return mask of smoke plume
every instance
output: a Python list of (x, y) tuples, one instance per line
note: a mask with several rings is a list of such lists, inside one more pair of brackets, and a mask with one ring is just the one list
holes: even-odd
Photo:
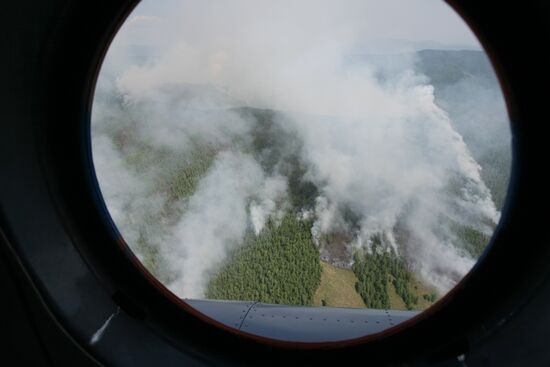
[[(482, 176), (482, 170), (449, 115), (436, 100), (430, 80), (415, 68), (415, 53), (393, 55), (394, 64), (372, 62), (356, 56), (370, 52), (364, 40), (373, 26), (365, 23), (361, 14), (373, 10), (362, 1), (186, 1), (164, 17), (132, 17), (115, 40), (105, 62), (96, 93), (93, 120), (93, 142), (94, 162), (103, 195), (113, 218), (127, 242), (150, 269), (180, 297), (203, 298), (209, 279), (249, 232), (259, 234), (269, 218), (276, 220), (289, 209), (313, 219), (312, 234), (319, 247), (322, 234), (345, 233), (349, 251), (373, 252), (373, 237), (381, 239), (382, 249), (403, 256), (416, 275), (442, 293), (451, 288), (477, 261), (464, 247), (455, 229), (459, 225), (490, 235), (500, 216)], [(297, 183), (310, 182), (318, 189), (313, 201), (292, 208), (289, 162), (296, 160), (302, 169)], [(273, 132), (258, 149), (258, 121), (244, 107), (271, 111)], [(199, 178), (178, 186), (172, 173), (180, 169)], [(138, 47), (139, 24), (149, 31), (150, 44)]]

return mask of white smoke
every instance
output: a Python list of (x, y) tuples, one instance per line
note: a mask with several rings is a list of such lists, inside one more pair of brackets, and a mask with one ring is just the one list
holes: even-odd
[(280, 220), (282, 211), (280, 201), (285, 198), (287, 189), (287, 180), (281, 176), (276, 176), (267, 178), (258, 195), (258, 199), (253, 201), (250, 205), (250, 219), (251, 219), (255, 234), (258, 235), (262, 230), (268, 219), (273, 216), (275, 220)]
[[(284, 111), (276, 122), (303, 143), (299, 157), (307, 164), (306, 177), (321, 190), (313, 209), (302, 208), (305, 217), (315, 217), (312, 232), (316, 242), (323, 233), (344, 232), (353, 237), (353, 246), (370, 251), (372, 236), (381, 234), (388, 249), (403, 254), (419, 276), (442, 292), (450, 289), (476, 262), (460, 248), (449, 229), (441, 223), (448, 219), (489, 233), (500, 216), (480, 175), (481, 170), (445, 112), (434, 103), (434, 91), (425, 77), (413, 72), (413, 60), (405, 58), (392, 67), (391, 77), (380, 80), (377, 73), (385, 66), (353, 61), (354, 54), (365, 52), (365, 36), (372, 28), (362, 15), (373, 11), (372, 3), (357, 0), (337, 1), (198, 1), (187, 1), (163, 18), (134, 18), (115, 41), (102, 73), (112, 78), (103, 81), (126, 109), (110, 115), (99, 101), (94, 108), (94, 161), (100, 184), (113, 218), (131, 247), (144, 233), (164, 257), (169, 288), (182, 297), (202, 297), (210, 275), (242, 241), (248, 228), (259, 234), (269, 218), (279, 217), (287, 194), (287, 179), (276, 172), (268, 174), (250, 154), (237, 152), (238, 141), (249, 141), (252, 123), (231, 108), (249, 106)], [(168, 194), (157, 186), (161, 176), (197, 145), (214, 147), (216, 158), (191, 197), (171, 204)], [(133, 140), (171, 158), (132, 172), (108, 139), (120, 119)], [(144, 62), (130, 56), (133, 28), (142, 21), (162, 29), (156, 47)], [(343, 208), (349, 209), (360, 220), (352, 226), (346, 221)], [(164, 218), (143, 229), (140, 223), (150, 223), (151, 216)], [(398, 229), (409, 233), (405, 242), (396, 237)]]
[[(250, 223), (247, 207), (252, 198), (267, 192), (275, 196), (264, 200), (275, 201), (279, 195), (284, 195), (285, 185), (277, 179), (266, 178), (263, 171), (256, 161), (249, 156), (240, 153), (224, 152), (219, 155), (208, 174), (202, 179), (197, 190), (190, 199), (180, 220), (172, 229), (173, 237), (161, 248), (171, 268), (170, 273), (175, 279), (169, 286), (171, 290), (188, 298), (198, 298), (203, 297), (209, 273), (213, 271), (223, 262), (230, 250), (240, 244)], [(263, 223), (253, 223), (255, 227), (259, 225), (263, 227)], [(269, 213), (264, 213), (264, 221)], [(275, 210), (274, 205), (268, 209)], [(273, 185), (278, 187), (273, 190)]]
[[(295, 123), (304, 138), (304, 153), (313, 166), (309, 176), (322, 188), (323, 196), (318, 199), (316, 209), (317, 220), (312, 229), (315, 238), (324, 232), (341, 230), (342, 223), (337, 209), (344, 204), (362, 218), (355, 244), (360, 247), (370, 247), (370, 239), (377, 234), (383, 234), (388, 246), (397, 252), (398, 248), (393, 232), (400, 221), (404, 221), (412, 238), (418, 237), (418, 241), (407, 241), (407, 256), (422, 277), (443, 292), (447, 290), (471, 268), (475, 261), (457, 249), (458, 243), (450, 244), (452, 233), (434, 234), (441, 230), (441, 217), (449, 217), (458, 222), (475, 228), (485, 220), (495, 225), (499, 216), (488, 189), (480, 178), (480, 167), (473, 159), (461, 137), (453, 128), (446, 114), (435, 105), (432, 88), (409, 79), (398, 82), (399, 90), (386, 90), (372, 81), (369, 88), (378, 89), (377, 93), (388, 99), (384, 103), (391, 111), (386, 114), (377, 110), (371, 115), (371, 107), (365, 110), (362, 118), (317, 118), (295, 117)], [(452, 196), (448, 193), (453, 177), (464, 179), (460, 193)], [(370, 97), (355, 90), (354, 95)], [(484, 232), (492, 231), (491, 227), (483, 227)]]
[[(94, 163), (100, 188), (112, 219), (121, 232), (126, 242), (137, 249), (144, 235), (153, 243), (157, 244), (164, 236), (161, 226), (161, 221), (153, 218), (160, 218), (167, 199), (161, 194), (150, 189), (150, 177), (135, 174), (121, 158), (120, 153), (113, 146), (109, 138), (97, 132), (94, 136), (94, 150), (102, 153), (94, 155)], [(142, 252), (138, 250), (135, 254), (143, 261), (144, 257)]]

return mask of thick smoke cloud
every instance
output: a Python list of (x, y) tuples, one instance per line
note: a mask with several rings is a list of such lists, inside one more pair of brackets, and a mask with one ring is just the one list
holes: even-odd
[(249, 223), (249, 216), (247, 206), (251, 198), (259, 197), (265, 205), (251, 207), (251, 212), (255, 214), (254, 208), (259, 208), (260, 215), (251, 215), (255, 231), (263, 226), (266, 219), (276, 207), (274, 203), (285, 191), (285, 182), (278, 178), (265, 177), (263, 170), (256, 161), (249, 156), (238, 153), (226, 152), (219, 155), (208, 174), (201, 181), (199, 188), (189, 201), (181, 218), (173, 229), (173, 238), (162, 247), (164, 258), (169, 259), (170, 274), (176, 279), (168, 285), (175, 292), (190, 298), (201, 298), (204, 294), (208, 274), (221, 264), (231, 250), (241, 243)]
[[(395, 64), (358, 61), (356, 55), (369, 52), (363, 45), (370, 28), (361, 15), (368, 11), (363, 1), (231, 1), (185, 1), (170, 17), (133, 17), (116, 39), (105, 62), (94, 107), (93, 130), (94, 161), (102, 191), (113, 218), (128, 243), (145, 262), (152, 250), (160, 260), (151, 260), (158, 276), (180, 297), (203, 297), (209, 278), (250, 230), (258, 235), (269, 218), (277, 219), (288, 206), (288, 180), (280, 170), (285, 161), (278, 162), (271, 172), (242, 147), (250, 143), (255, 122), (235, 110), (243, 106), (280, 110), (275, 119), (281, 129), (301, 142), (300, 157), (307, 168), (303, 178), (314, 183), (319, 191), (313, 207), (301, 208), (304, 217), (314, 218), (312, 232), (316, 241), (323, 233), (344, 232), (350, 239), (349, 250), (372, 251), (372, 236), (380, 236), (383, 250), (403, 255), (416, 274), (443, 293), (450, 288), (472, 267), (476, 260), (463, 250), (451, 227), (457, 223), (490, 234), (500, 215), (481, 176), (481, 169), (447, 114), (435, 101), (434, 90), (426, 77), (414, 71), (414, 55), (402, 55)], [(163, 184), (197, 147), (207, 150), (214, 160), (190, 197), (173, 198)], [(154, 46), (137, 46), (133, 33), (140, 24), (153, 33)]]

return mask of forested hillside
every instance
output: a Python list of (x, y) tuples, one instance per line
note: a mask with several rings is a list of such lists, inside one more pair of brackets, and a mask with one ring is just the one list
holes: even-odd
[(248, 233), (243, 245), (230, 256), (227, 262), (212, 279), (206, 294), (206, 298), (232, 300), (254, 300), (268, 303), (302, 305), (312, 305), (313, 296), (320, 282), (321, 272), (318, 250), (314, 247), (309, 229), (311, 223), (298, 221), (295, 215), (287, 214), (279, 223), (269, 222), (259, 235)]
[[(97, 102), (98, 115), (93, 132), (97, 147), (109, 151), (108, 158), (95, 164), (120, 174), (120, 179), (103, 182), (102, 189), (119, 230), (148, 270), (178, 295), (226, 300), (250, 300), (280, 304), (382, 308), (423, 309), (429, 307), (467, 272), (486, 248), (505, 198), (511, 158), (505, 111), (497, 84), (485, 55), (476, 51), (427, 51), (414, 54), (414, 69), (422, 83), (417, 89), (425, 93), (431, 84), (436, 107), (417, 108), (408, 120), (376, 125), (366, 133), (354, 116), (311, 115), (225, 102), (225, 95), (211, 87), (190, 85), (166, 87), (154, 99), (135, 102), (108, 88)], [(377, 75), (386, 92), (391, 75)], [(202, 97), (217, 102), (206, 107), (196, 105)], [(358, 57), (353, 63), (369, 60)]]

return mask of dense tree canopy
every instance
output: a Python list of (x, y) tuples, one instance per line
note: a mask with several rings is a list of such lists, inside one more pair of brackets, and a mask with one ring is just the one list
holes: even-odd
[(257, 235), (249, 231), (242, 247), (235, 251), (222, 269), (211, 279), (206, 296), (212, 299), (239, 300), (251, 300), (278, 304), (311, 305), (314, 294), (320, 282), (321, 270), (318, 251), (313, 245), (310, 228), (311, 223), (298, 220), (296, 215), (288, 213), (278, 226), (272, 219), (268, 222), (265, 228)]

